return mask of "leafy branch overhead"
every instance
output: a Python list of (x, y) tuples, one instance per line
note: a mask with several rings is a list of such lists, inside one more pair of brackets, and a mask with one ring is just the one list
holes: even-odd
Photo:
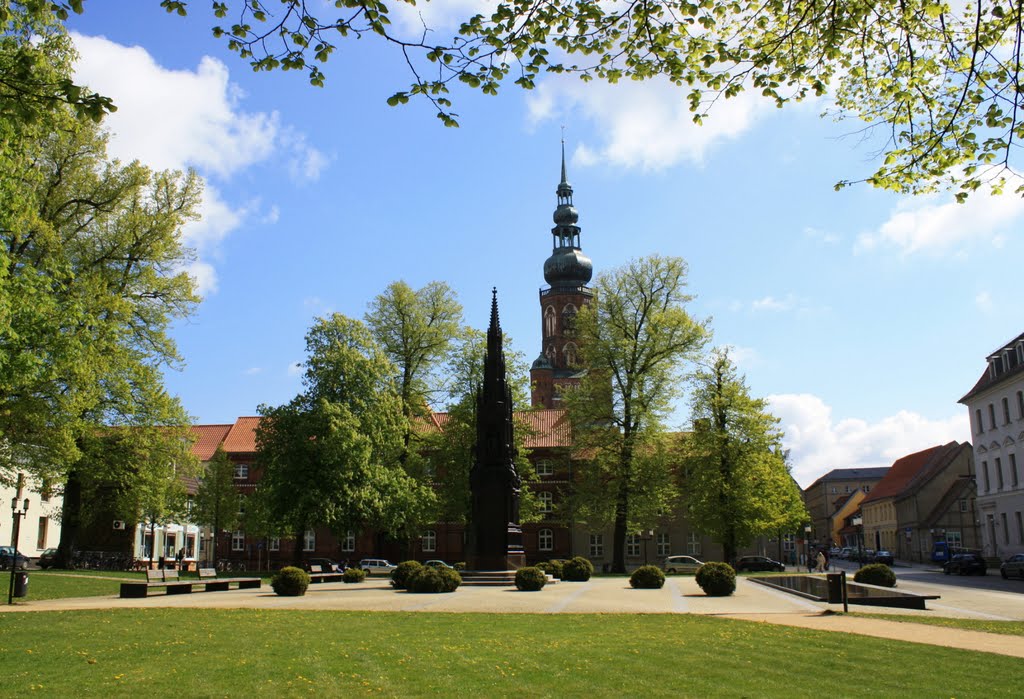
[[(985, 184), (995, 192), (1024, 190), (1013, 160), (1022, 137), (1020, 73), (1023, 7), (998, 0), (976, 0), (957, 6), (933, 0), (882, 0), (870, 3), (847, 0), (670, 0), (597, 3), (586, 0), (513, 0), (495, 3), (491, 14), (470, 16), (449, 36), (423, 23), (423, 30), (407, 36), (391, 22), (392, 11), (416, 0), (365, 1), (337, 0), (332, 16), (317, 16), (300, 0), (213, 2), (218, 24), (213, 31), (256, 70), (306, 70), (312, 85), (324, 84), (323, 66), (345, 38), (377, 36), (401, 51), (414, 80), (387, 100), (393, 107), (418, 96), (430, 100), (444, 125), (459, 125), (449, 93), (454, 82), (494, 95), (505, 81), (530, 90), (542, 74), (572, 73), (585, 80), (667, 80), (683, 89), (696, 123), (707, 117), (716, 102), (752, 89), (780, 106), (809, 97), (831, 96), (831, 116), (860, 119), (884, 135), (879, 168), (863, 181), (879, 187), (909, 194), (944, 187), (956, 188), (960, 201)], [(188, 2), (161, 0), (168, 12), (186, 14)], [(81, 0), (57, 5), (80, 12)]]

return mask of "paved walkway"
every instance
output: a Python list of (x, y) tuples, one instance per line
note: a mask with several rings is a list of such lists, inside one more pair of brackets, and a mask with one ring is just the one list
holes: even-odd
[[(833, 613), (842, 607), (815, 602), (739, 579), (735, 595), (723, 598), (705, 597), (692, 577), (670, 576), (661, 590), (632, 590), (625, 578), (594, 578), (586, 583), (556, 583), (537, 593), (522, 593), (510, 588), (462, 587), (455, 594), (417, 595), (392, 590), (385, 579), (371, 579), (361, 584), (325, 583), (310, 586), (304, 597), (278, 597), (269, 589), (153, 596), (145, 599), (122, 599), (115, 597), (95, 597), (21, 602), (13, 606), (0, 605), (0, 612), (22, 613), (36, 611), (131, 608), (248, 608), (369, 611), (509, 613), (685, 613), (709, 615), (837, 632), (843, 632), (999, 654), (1024, 658), (1024, 636), (1011, 636), (892, 621), (860, 618)], [(909, 623), (915, 615), (1024, 621), (1024, 594), (972, 590), (949, 585), (925, 584), (901, 579), (900, 590), (943, 595), (941, 600), (929, 601), (929, 611), (876, 608), (853, 608), (906, 616)]]

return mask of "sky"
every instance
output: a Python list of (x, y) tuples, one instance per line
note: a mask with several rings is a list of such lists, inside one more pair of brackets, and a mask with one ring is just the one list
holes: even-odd
[[(960, 206), (948, 195), (900, 196), (857, 185), (834, 192), (836, 181), (862, 179), (874, 171), (878, 144), (860, 134), (862, 123), (820, 118), (827, 104), (818, 101), (779, 108), (754, 94), (721, 102), (701, 127), (692, 124), (683, 91), (663, 83), (586, 84), (561, 76), (542, 77), (532, 92), (508, 84), (494, 97), (456, 88), (452, 94), (462, 127), (445, 129), (424, 100), (390, 108), (385, 100), (411, 81), (400, 53), (373, 38), (343, 43), (325, 66), (326, 86), (312, 87), (301, 72), (256, 73), (209, 32), (215, 21), (201, 2), (184, 18), (164, 13), (157, 0), (89, 0), (82, 15), (68, 20), (78, 50), (77, 79), (115, 100), (118, 110), (107, 119), (111, 155), (162, 169), (194, 168), (206, 183), (201, 219), (183, 232), (197, 256), (191, 268), (204, 299), (194, 316), (172, 330), (185, 364), (165, 379), (197, 423), (225, 423), (287, 401), (300, 391), (305, 333), (316, 317), (335, 312), (361, 318), (370, 300), (399, 278), (415, 288), (442, 279), (458, 293), (468, 325), (486, 328), (492, 286), (498, 289), (502, 327), (514, 348), (531, 360), (540, 352), (542, 266), (549, 253), (563, 130), (583, 249), (599, 274), (650, 254), (681, 256), (689, 264), (690, 313), (711, 320), (714, 346), (729, 346), (754, 396), (765, 398), (781, 421), (795, 479), (804, 487), (831, 469), (889, 465), (900, 456), (941, 443), (970, 440), (967, 410), (957, 403), (983, 372), (987, 355), (1023, 331), (1018, 304), (1024, 203), (1017, 197), (976, 195)], [(422, 4), (393, 18), (398, 28), (412, 32), (424, 22), (442, 31), (480, 6), (476, 0)], [(688, 396), (683, 393), (671, 426), (685, 428)]]

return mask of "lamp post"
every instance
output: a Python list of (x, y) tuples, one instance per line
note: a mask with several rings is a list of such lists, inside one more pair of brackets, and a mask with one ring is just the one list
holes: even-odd
[(21, 518), (26, 516), (29, 505), (29, 498), (24, 498), (21, 509), (18, 508), (19, 502), (21, 498), (24, 484), (24, 475), (20, 472), (17, 477), (16, 494), (11, 502), (12, 518), (12, 548), (11, 571), (9, 585), (8, 605), (13, 604), (13, 600), (15, 584), (15, 573), (17, 566), (18, 547), (20, 535), (20, 526)]
[(856, 514), (851, 519), (851, 524), (857, 528), (858, 564), (858, 569), (863, 567), (862, 538), (862, 530), (863, 520), (861, 514)]
[(810, 541), (812, 530), (812, 526), (809, 524), (804, 527), (805, 539), (805, 563), (809, 566), (810, 558)]
[(642, 533), (641, 537), (644, 543), (644, 565), (648, 565), (648, 542), (653, 539), (654, 534), (654, 530), (648, 530)]

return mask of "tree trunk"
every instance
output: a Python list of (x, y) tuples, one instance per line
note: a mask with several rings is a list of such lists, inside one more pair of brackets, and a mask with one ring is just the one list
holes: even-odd
[(81, 502), (82, 488), (80, 476), (77, 470), (70, 470), (65, 485), (61, 521), (61, 531), (56, 564), (56, 568), (71, 568), (81, 526)]
[(625, 561), (625, 542), (627, 533), (630, 491), (630, 479), (633, 453), (630, 436), (626, 435), (620, 458), (620, 471), (618, 492), (616, 501), (615, 518), (613, 534), (613, 556), (611, 572), (623, 574), (627, 572)]

